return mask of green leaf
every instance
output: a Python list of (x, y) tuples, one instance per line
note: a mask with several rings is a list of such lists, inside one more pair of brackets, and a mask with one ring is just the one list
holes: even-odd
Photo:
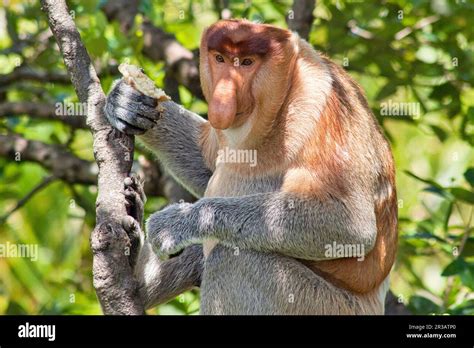
[(472, 106), (468, 108), (467, 113), (464, 114), (459, 128), (460, 130), (460, 134), (462, 139), (466, 141), (470, 144), (474, 146), (474, 132), (470, 129), (474, 128), (471, 126), (474, 125), (474, 106), (473, 108)]
[(463, 259), (459, 258), (452, 262), (445, 268), (441, 274), (441, 276), (445, 277), (455, 275), (460, 273), (464, 270), (466, 266), (466, 262)]
[(424, 46), (419, 47), (421, 48), (416, 52), (416, 57), (421, 61), (430, 64), (435, 63), (437, 60), (437, 56), (438, 56), (436, 51), (434, 47), (424, 45)]
[(444, 270), (441, 275), (444, 276), (449, 276), (458, 275), (460, 278), (463, 285), (471, 289), (474, 289), (474, 263), (470, 263), (466, 262), (463, 258), (458, 258), (447, 266)]
[(432, 180), (422, 178), (407, 170), (403, 171), (408, 175), (414, 178), (419, 181), (426, 183), (440, 190), (444, 190), (444, 188), (439, 184)]
[(443, 142), (447, 139), (448, 135), (447, 132), (440, 127), (435, 125), (430, 125), (430, 127), (441, 142)]
[[(470, 257), (474, 256), (474, 237), (470, 237), (466, 242), (462, 251), (461, 256), (464, 257)], [(471, 234), (474, 230), (474, 226), (471, 230)]]
[(95, 57), (100, 57), (107, 49), (107, 41), (103, 36), (99, 36), (97, 37), (89, 37), (84, 39), (87, 49), (90, 53), (92, 55)]
[(450, 202), (447, 208), (445, 217), (444, 218), (443, 225), (443, 229), (446, 234), (447, 230), (448, 232), (449, 222), (453, 209), (454, 205), (453, 202)]
[(473, 315), (474, 313), (474, 299), (472, 299), (465, 302), (464, 302), (450, 310), (451, 315), (452, 314), (459, 315)]
[(467, 169), (464, 174), (464, 177), (466, 180), (471, 186), (472, 187), (474, 187), (474, 167), (471, 167)]
[(384, 99), (389, 96), (394, 94), (395, 93), (397, 89), (397, 85), (392, 81), (390, 81), (379, 91), (376, 97), (376, 100), (380, 100)]
[(439, 241), (439, 242), (448, 243), (447, 241), (437, 236), (432, 233), (425, 231), (420, 231), (422, 232), (417, 232), (410, 234), (406, 234), (404, 237), (404, 239), (433, 239)]
[(466, 189), (459, 187), (455, 187), (450, 189), (451, 194), (456, 198), (466, 203), (473, 204), (474, 204), (474, 192), (466, 190)]
[(472, 290), (474, 290), (474, 265), (472, 264), (468, 264), (468, 266), (461, 272), (460, 276), (462, 284), (471, 289)]
[(445, 198), (450, 198), (450, 197), (447, 191), (438, 188), (433, 186), (428, 186), (423, 189), (423, 191), (433, 193)]
[(441, 312), (440, 307), (435, 303), (429, 299), (424, 297), (415, 295), (410, 298), (410, 303), (409, 301), (408, 307), (411, 311), (418, 314), (422, 314), (439, 313)]

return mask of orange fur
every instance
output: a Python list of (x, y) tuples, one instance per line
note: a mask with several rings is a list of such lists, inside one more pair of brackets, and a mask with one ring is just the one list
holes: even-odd
[[(237, 106), (237, 116), (225, 131), (206, 127), (203, 132), (202, 145), (204, 153), (213, 169), (216, 151), (225, 146), (258, 150), (258, 166), (254, 168), (229, 164), (223, 170), (229, 175), (239, 175), (243, 178), (283, 176), (280, 190), (309, 198), (314, 197), (322, 202), (335, 197), (341, 200), (358, 195), (372, 201), (376, 217), (377, 237), (373, 248), (361, 262), (354, 258), (317, 261), (300, 260), (307, 266), (335, 284), (357, 293), (367, 293), (376, 289), (387, 276), (395, 260), (397, 245), (397, 208), (393, 159), (389, 146), (368, 106), (361, 88), (354, 82), (344, 70), (319, 53), (315, 52), (309, 44), (285, 30), (266, 25), (257, 25), (249, 22), (232, 20), (220, 22), (209, 29), (203, 36), (201, 47), (201, 79), (205, 96), (210, 103), (220, 79), (232, 79)], [(213, 58), (216, 50), (224, 51), (232, 57), (239, 55), (239, 44), (245, 54), (255, 58), (254, 69), (226, 72), (223, 65), (217, 66)], [(214, 180), (214, 187), (225, 185), (226, 175), (218, 175)], [(212, 52), (207, 49), (208, 42), (212, 42)], [(256, 44), (258, 52), (253, 56), (252, 51)], [(225, 195), (224, 190), (211, 193)], [(253, 42), (247, 42), (250, 34)]]

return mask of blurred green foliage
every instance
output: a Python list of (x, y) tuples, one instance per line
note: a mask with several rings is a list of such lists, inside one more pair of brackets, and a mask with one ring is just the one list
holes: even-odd
[[(397, 167), (397, 186), (399, 199), (400, 233), (398, 260), (392, 275), (392, 291), (415, 313), (474, 314), (474, 150), (474, 25), (474, 4), (470, 1), (427, 0), (349, 1), (318, 0), (309, 42), (341, 65), (365, 88), (370, 105), (391, 142)], [(0, 258), (0, 314), (98, 314), (100, 310), (92, 285), (89, 237), (94, 224), (94, 207), (96, 188), (55, 181), (28, 201), (26, 205), (0, 223), (0, 243), (39, 244), (40, 257), (36, 262), (23, 258)], [(117, 22), (109, 22), (100, 8), (104, 1), (94, 0), (68, 1), (85, 44), (95, 64), (102, 67), (126, 60), (139, 65), (162, 86), (164, 74), (163, 63), (152, 61), (142, 54), (143, 32), (132, 29), (130, 36), (122, 33)], [(0, 75), (10, 73), (16, 66), (25, 65), (44, 71), (64, 71), (62, 59), (54, 44), (36, 56), (35, 41), (48, 27), (38, 1), (12, 1), (0, 8)], [(145, 16), (155, 25), (174, 35), (188, 49), (197, 50), (202, 29), (218, 19), (215, 2), (207, 0), (142, 0), (139, 14), (135, 20), (136, 29)], [(0, 118), (0, 134), (14, 133), (51, 144), (62, 144), (80, 158), (93, 160), (91, 135), (81, 129), (72, 136), (68, 126), (23, 116)], [(8, 211), (49, 173), (39, 165), (0, 157), (0, 217)], [(78, 100), (70, 84), (22, 82), (0, 87), (0, 101), (39, 101), (52, 103)], [(291, 1), (237, 1), (229, 1), (233, 16), (287, 27), (284, 19), (291, 7)], [(196, 314), (200, 308), (198, 292), (189, 292), (149, 312), (163, 314)], [(420, 108), (420, 115), (385, 115), (380, 111), (387, 103), (416, 103)], [(185, 87), (180, 86), (180, 97), (184, 106), (203, 115), (206, 111), (205, 103), (192, 96)], [(15, 39), (30, 38), (31, 42), (18, 52), (8, 51)], [(163, 204), (163, 198), (151, 198), (147, 208), (148, 214)], [(116, 76), (106, 75), (100, 79), (106, 92)]]

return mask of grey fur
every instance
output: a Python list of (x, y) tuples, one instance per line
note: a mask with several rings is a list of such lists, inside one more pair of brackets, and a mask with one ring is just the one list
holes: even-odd
[[(147, 223), (148, 238), (142, 241), (135, 273), (142, 285), (141, 292), (148, 306), (162, 303), (199, 283), (202, 270), (201, 297), (201, 314), (382, 314), (388, 279), (373, 293), (358, 295), (337, 287), (313, 272), (295, 258), (312, 260), (327, 259), (324, 254), (325, 246), (334, 242), (364, 245), (367, 254), (374, 245), (376, 230), (372, 193), (366, 193), (356, 178), (353, 182), (352, 194), (343, 200), (333, 198), (322, 201), (297, 198), (280, 192), (282, 177), (274, 173), (259, 177), (244, 177), (237, 175), (224, 163), (212, 169), (206, 162), (201, 147), (200, 138), (205, 120), (172, 102), (161, 103), (165, 111), (161, 115), (151, 110), (147, 115), (145, 107), (138, 108), (142, 115), (133, 110), (136, 106), (127, 99), (138, 102), (138, 97), (129, 91), (119, 90), (109, 96), (107, 114), (112, 124), (122, 131), (141, 134), (140, 139), (157, 154), (158, 158), (185, 187), (199, 197), (205, 197), (194, 203), (174, 204), (152, 215)], [(207, 243), (211, 240), (219, 240), (217, 244), (203, 261), (201, 248), (192, 244)], [(173, 254), (183, 249), (183, 254), (164, 262), (159, 257)], [(134, 119), (143, 118), (154, 121), (153, 125)]]
[(203, 267), (203, 258), (202, 247), (199, 245), (194, 245), (187, 248), (179, 255), (166, 261), (159, 260), (153, 252), (149, 243), (145, 240), (139, 256), (140, 260), (135, 269), (135, 274), (141, 285), (139, 291), (146, 308), (151, 308), (155, 305), (169, 301), (183, 292), (200, 286)]
[(203, 118), (185, 109), (181, 106), (171, 101), (160, 103), (165, 110), (162, 116), (157, 122), (156, 126), (145, 133), (140, 138), (148, 147), (152, 149), (164, 166), (169, 170), (176, 180), (197, 197), (203, 196), (212, 173), (211, 169), (206, 166), (199, 142), (202, 127), (206, 122)]
[(376, 238), (376, 223), (373, 209), (368, 202), (352, 201), (327, 200), (323, 203), (314, 199), (306, 200), (277, 192), (235, 197), (218, 197), (204, 198), (193, 204), (174, 204), (152, 215), (147, 223), (148, 238), (158, 254), (170, 255), (179, 251), (190, 244), (201, 243), (206, 239), (213, 238), (217, 239), (226, 246), (265, 252), (274, 252), (292, 257), (310, 260), (328, 260), (325, 254), (326, 246), (335, 242), (339, 244), (363, 244), (366, 254), (372, 249)]
[(156, 107), (158, 103), (154, 99), (140, 93), (123, 81), (119, 79), (114, 85), (107, 99), (104, 111), (107, 118), (112, 125), (119, 130), (125, 133), (134, 135), (141, 134), (155, 126), (156, 120), (161, 116)]

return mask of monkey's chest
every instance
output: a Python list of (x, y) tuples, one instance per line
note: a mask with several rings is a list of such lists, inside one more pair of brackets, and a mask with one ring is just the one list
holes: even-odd
[(280, 173), (275, 174), (267, 173), (262, 173), (254, 175), (240, 172), (232, 169), (232, 167), (219, 166), (214, 172), (213, 176), (209, 180), (207, 188), (204, 195), (206, 197), (232, 197), (249, 195), (259, 193), (263, 193), (276, 191), (281, 187), (283, 175)]

